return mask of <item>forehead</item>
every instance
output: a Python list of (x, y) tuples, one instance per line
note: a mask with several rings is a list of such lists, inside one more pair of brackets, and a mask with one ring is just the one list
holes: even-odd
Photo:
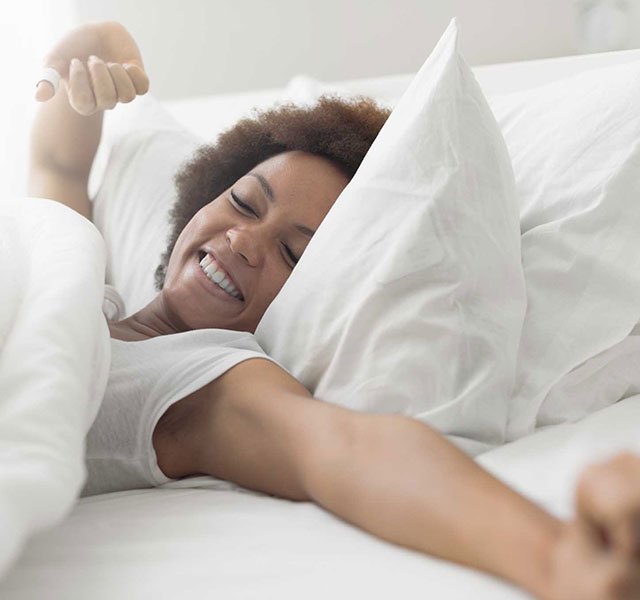
[[(275, 203), (281, 200), (289, 202), (304, 203), (305, 199), (315, 204), (320, 203), (324, 205), (328, 202), (332, 204), (348, 182), (348, 177), (334, 164), (328, 159), (321, 156), (299, 151), (292, 151), (279, 154), (268, 159), (257, 165), (250, 173), (261, 175), (272, 189)], [(257, 178), (250, 176), (249, 179), (253, 179), (255, 184), (259, 185)]]

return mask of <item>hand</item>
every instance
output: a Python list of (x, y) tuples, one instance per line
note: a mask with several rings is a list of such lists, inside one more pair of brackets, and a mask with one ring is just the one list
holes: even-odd
[[(45, 58), (43, 66), (53, 68), (60, 74), (63, 85), (67, 90), (70, 105), (74, 110), (82, 115), (88, 116), (100, 111), (114, 108), (119, 102), (126, 103), (130, 102), (139, 94), (145, 94), (149, 88), (149, 80), (145, 72), (140, 52), (135, 41), (126, 28), (119, 23), (110, 21), (82, 25), (70, 31), (58, 42)], [(40, 81), (37, 86), (35, 99), (44, 102), (54, 97), (55, 91), (50, 82)]]
[(576, 516), (574, 520), (566, 524), (550, 557), (551, 563), (548, 600), (630, 600), (640, 598), (640, 457), (630, 453), (622, 453), (605, 462), (591, 465), (581, 474), (576, 491)]

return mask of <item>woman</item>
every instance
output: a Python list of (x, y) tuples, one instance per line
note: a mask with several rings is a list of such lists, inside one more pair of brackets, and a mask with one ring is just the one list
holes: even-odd
[[(640, 594), (640, 458), (622, 453), (605, 464), (593, 466), (582, 475), (576, 493), (577, 515), (570, 523), (558, 520), (496, 480), (434, 430), (420, 422), (403, 416), (356, 413), (328, 403), (314, 402), (307, 390), (273, 361), (255, 356), (239, 363), (175, 401), (157, 422), (152, 439), (159, 468), (170, 479), (205, 473), (250, 488), (293, 500), (314, 501), (346, 520), (388, 541), (496, 574), (547, 600), (637, 598)], [(363, 156), (362, 150), (338, 140), (331, 148), (306, 141), (302, 149), (255, 135), (280, 119), (280, 124), (314, 120), (316, 134), (345, 123), (368, 124), (369, 145), (388, 114), (371, 103), (334, 103), (332, 109), (275, 111), (252, 121), (243, 121), (215, 146), (201, 151), (177, 178), (180, 199), (173, 211), (174, 233), (157, 275), (159, 293), (150, 304), (131, 317), (109, 325), (113, 339), (124, 346), (142, 341), (177, 340), (216, 328), (235, 335), (252, 331), (282, 286), (313, 232), (347, 183)], [(91, 207), (86, 190), (89, 172), (100, 137), (103, 111), (146, 92), (149, 84), (137, 45), (125, 28), (114, 22), (83, 25), (63, 37), (44, 62), (62, 74), (64, 86), (57, 94), (47, 81), (38, 82), (36, 98), (43, 103), (33, 125), (29, 193), (59, 200), (91, 219)], [(244, 168), (223, 173), (230, 152)], [(326, 116), (341, 114), (337, 122)], [(352, 165), (346, 168), (339, 155)]]

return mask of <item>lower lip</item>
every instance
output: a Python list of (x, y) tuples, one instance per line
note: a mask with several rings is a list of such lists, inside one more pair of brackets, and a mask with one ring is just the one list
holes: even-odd
[(201, 267), (199, 262), (198, 255), (196, 255), (195, 263), (196, 275), (197, 278), (210, 293), (234, 303), (242, 304), (241, 300), (230, 295), (214, 282), (210, 280)]

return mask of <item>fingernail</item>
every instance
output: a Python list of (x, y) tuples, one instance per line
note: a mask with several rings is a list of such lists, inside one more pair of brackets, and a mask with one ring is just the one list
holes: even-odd
[(98, 57), (95, 55), (90, 55), (88, 60), (93, 62), (98, 60)]
[(71, 61), (71, 66), (73, 67), (77, 67), (81, 65), (81, 61), (77, 58), (73, 58)]

